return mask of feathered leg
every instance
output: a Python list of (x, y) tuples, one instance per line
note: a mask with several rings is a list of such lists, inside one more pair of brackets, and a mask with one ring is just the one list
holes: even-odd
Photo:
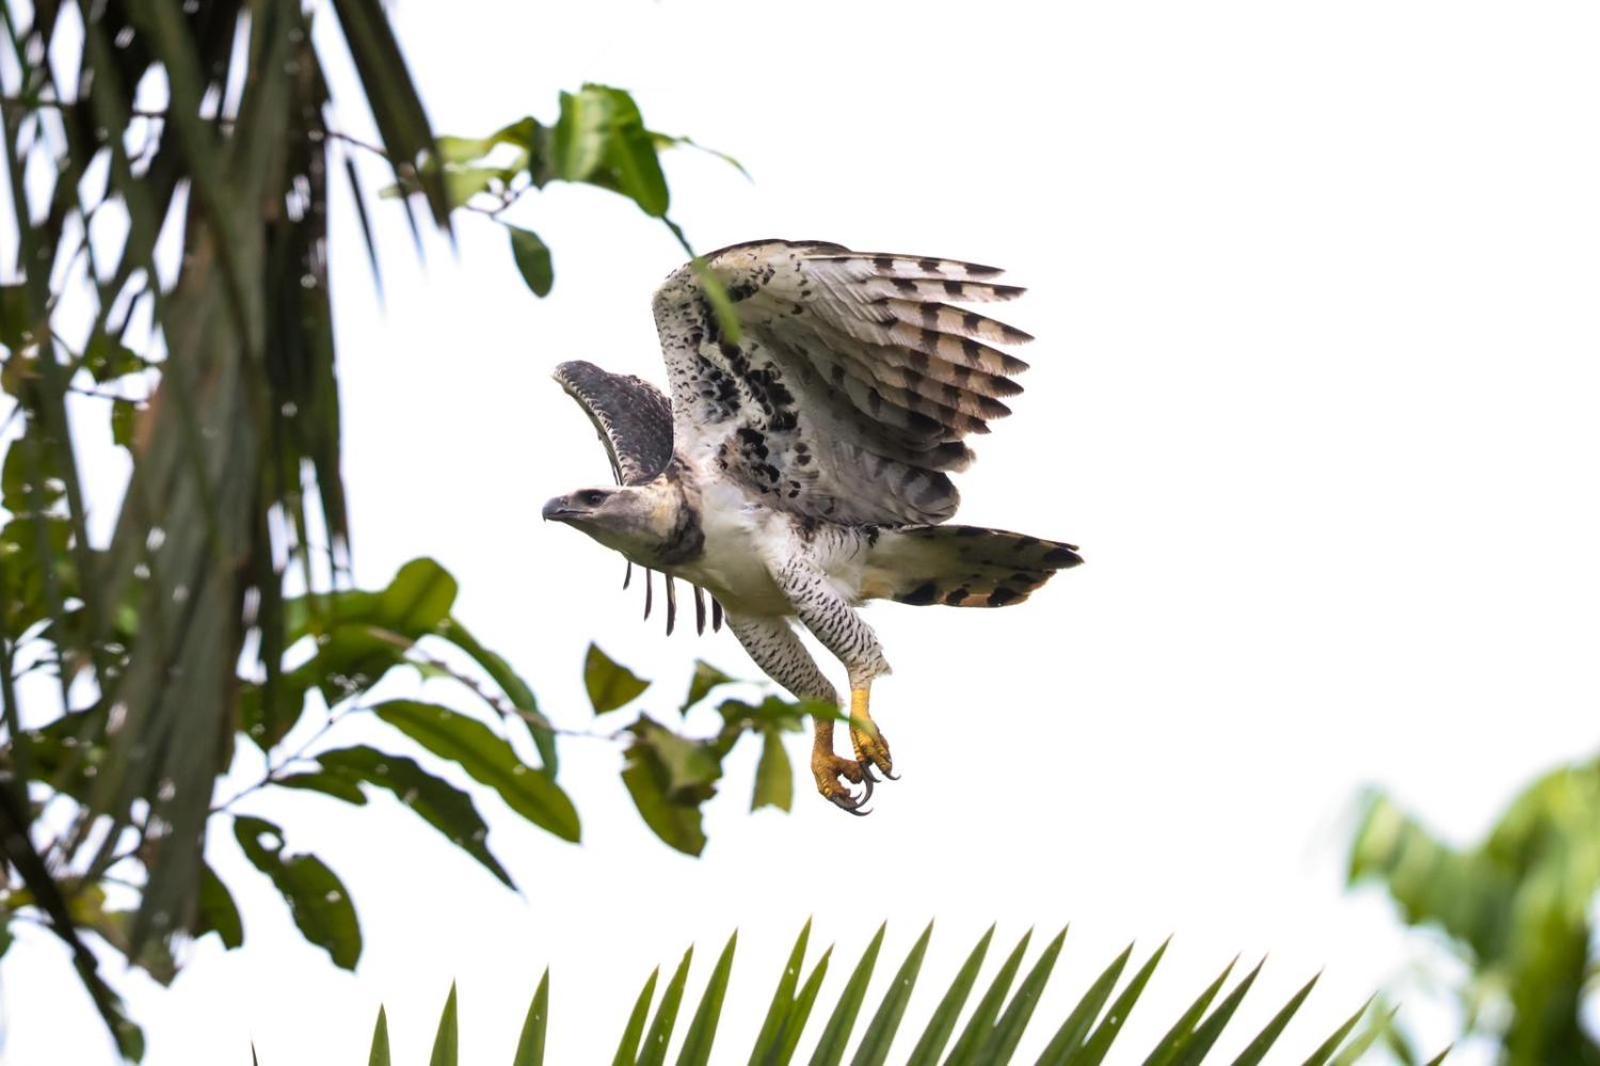
[(850, 604), (837, 591), (821, 569), (799, 552), (772, 570), (775, 579), (795, 609), (802, 623), (846, 666), (851, 690), (851, 740), (856, 755), (870, 781), (870, 767), (875, 767), (891, 779), (895, 778), (889, 746), (870, 714), (870, 688), (874, 678), (891, 672), (875, 634)]
[[(838, 707), (837, 694), (785, 618), (743, 616), (729, 613), (727, 617), (730, 630), (755, 662), (767, 675), (798, 699), (825, 702)], [(814, 743), (811, 766), (819, 793), (849, 813), (864, 814), (862, 807), (871, 795), (872, 781), (861, 764), (837, 756), (833, 749), (833, 720), (816, 719), (814, 723)], [(867, 786), (858, 798), (839, 779)]]

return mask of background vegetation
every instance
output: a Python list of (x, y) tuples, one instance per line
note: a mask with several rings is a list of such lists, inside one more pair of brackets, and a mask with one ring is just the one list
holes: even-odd
[[(361, 806), (375, 790), (389, 791), (506, 885), (477, 804), (491, 792), (536, 828), (576, 842), (582, 821), (559, 781), (561, 733), (541, 714), (532, 686), (455, 615), (456, 582), (440, 563), (419, 557), (379, 588), (352, 587), (326, 226), (331, 183), (353, 189), (375, 280), (383, 273), (372, 229), (405, 221), (421, 249), (424, 229), (502, 226), (510, 264), (539, 297), (552, 291), (558, 257), (537, 233), (506, 221), (505, 208), (554, 181), (585, 183), (624, 197), (682, 241), (658, 155), (691, 142), (651, 130), (626, 91), (586, 84), (554, 101), (547, 121), (521, 116), (485, 136), (436, 136), (377, 0), (338, 0), (316, 17), (334, 19), (363, 83), (363, 99), (331, 101), (308, 16), (296, 2), (173, 2), (3, 6), (0, 107), (15, 254), (0, 286), (0, 385), (8, 398), (0, 539), (0, 841), (8, 871), (0, 903), (0, 952), (11, 922), (38, 922), (58, 936), (128, 1058), (139, 1058), (143, 1038), (100, 973), (98, 954), (112, 949), (163, 981), (176, 974), (185, 938), (214, 935), (231, 949), (244, 943), (239, 908), (204, 858), (207, 834), (227, 831), (282, 894), (302, 935), (348, 969), (363, 951), (358, 909), (329, 860), (286, 849), (282, 825), (234, 809), (242, 796), (290, 788)], [(1439, 841), (1389, 798), (1373, 796), (1350, 858), (1351, 879), (1382, 883), (1409, 923), (1437, 928), (1473, 976), (1456, 990), (1470, 1031), (1498, 1041), (1511, 1064), (1600, 1062), (1582, 1015), (1593, 994), (1592, 911), (1600, 882), (1594, 765), (1561, 768), (1531, 787), (1483, 844), (1464, 850)], [(706, 844), (700, 807), (721, 784), (724, 756), (748, 734), (762, 752), (750, 805), (789, 808), (794, 778), (781, 740), (811, 707), (720, 698), (729, 678), (703, 663), (680, 707), (715, 704), (722, 730), (695, 738), (651, 717), (581, 733), (628, 747), (622, 782), (648, 827), (674, 848), (696, 855)], [(953, 979), (923, 1043), (926, 1061), (997, 1061), (1025, 1028), (1062, 942), (1055, 938), (1011, 994), (1027, 944), (1019, 945), (958, 1031), (977, 963)], [(1043, 1062), (1098, 1062), (1148, 979), (1159, 951), (1112, 997), (1130, 954), (1119, 956), (1062, 1022)], [(1172, 1025), (1150, 1062), (1200, 1062), (1250, 986), (1255, 970), (1229, 989), (1225, 973)], [(775, 997), (752, 1061), (789, 1061), (830, 956), (799, 981), (805, 935)], [(98, 527), (82, 481), (84, 426), (101, 419), (129, 465), (126, 491), (114, 519)], [(617, 1061), (661, 1061), (685, 992), (686, 959), (650, 1016), (655, 977), (642, 993)], [(916, 978), (925, 936), (868, 1022), (854, 1062), (882, 1062)], [(479, 715), (373, 693), (397, 669), (455, 681), (478, 697)], [(842, 1061), (878, 951), (874, 940), (830, 1016), (812, 1062)], [(593, 647), (584, 670), (597, 716), (628, 706), (649, 684)], [(731, 943), (686, 1028), (682, 1062), (705, 1061), (730, 973)], [(1379, 1038), (1407, 1062), (1423, 1057), (1381, 1012), (1365, 1030), (1334, 1033), (1320, 1061), (1350, 1061)], [(327, 745), (328, 729), (355, 714), (384, 720), (407, 738), (406, 750)], [(241, 793), (216, 794), (240, 740), (265, 752), (268, 770)], [(540, 986), (515, 1061), (535, 1061), (547, 1016)], [(366, 107), (382, 136), (372, 145), (343, 132), (339, 113)], [(65, 68), (47, 62), (63, 24), (82, 26), (81, 45)], [(426, 769), (419, 754), (456, 764), (476, 784), (464, 791)], [(392, 173), (385, 189), (365, 187), (356, 159), (379, 158)], [(456, 1022), (452, 996), (434, 1057), (446, 1062)], [(1262, 1032), (1261, 1052), (1289, 1020), (1309, 986)], [(309, 742), (284, 743), (310, 720)], [(380, 1017), (373, 1061), (388, 1042)]]

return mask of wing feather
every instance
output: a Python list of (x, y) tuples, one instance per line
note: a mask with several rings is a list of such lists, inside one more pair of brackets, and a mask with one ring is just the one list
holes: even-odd
[(1028, 333), (952, 304), (1009, 300), (1024, 290), (995, 282), (999, 269), (951, 259), (859, 252), (820, 242), (761, 241), (725, 248), (706, 260), (735, 302), (742, 333), (737, 343), (722, 336), (696, 274), (688, 265), (671, 275), (656, 294), (655, 311), (672, 385), (675, 448), (709, 462), (787, 511), (845, 522), (893, 524), (942, 521), (953, 515), (959, 497), (946, 472), (961, 469), (973, 458), (963, 439), (989, 431), (987, 422), (1011, 413), (1002, 399), (1022, 391), (1013, 378), (1028, 365), (999, 346), (1027, 343)]
[(671, 403), (657, 387), (635, 376), (609, 373), (585, 361), (571, 361), (559, 365), (553, 377), (583, 409), (606, 447), (615, 479), (622, 485), (637, 485), (650, 481), (665, 468), (672, 456), (673, 434)]

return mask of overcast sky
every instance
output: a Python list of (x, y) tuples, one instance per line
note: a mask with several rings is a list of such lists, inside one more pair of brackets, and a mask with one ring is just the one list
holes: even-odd
[[(1123, 943), (1176, 942), (1113, 1061), (1132, 1062), (1228, 958), (1272, 953), (1228, 1051), (1313, 972), (1326, 975), (1282, 1046), (1302, 1056), (1362, 1000), (1426, 954), (1376, 895), (1345, 893), (1340, 869), (1359, 789), (1382, 784), (1459, 840), (1481, 832), (1519, 786), (1556, 761), (1593, 752), (1600, 622), (1600, 511), (1594, 490), (1600, 226), (1596, 7), (1445, 2), (771, 5), (623, 2), (440, 5), (398, 0), (394, 20), (438, 130), (479, 135), (528, 113), (553, 121), (557, 91), (594, 79), (633, 89), (649, 124), (736, 154), (755, 180), (697, 153), (668, 160), (675, 215), (700, 248), (775, 235), (995, 263), (1031, 292), (1004, 317), (1035, 334), (1025, 392), (961, 479), (964, 520), (1080, 543), (1088, 563), (1003, 612), (881, 606), (868, 612), (895, 669), (873, 701), (905, 779), (881, 788), (871, 818), (850, 819), (811, 794), (798, 735), (795, 813), (747, 812), (754, 751), (732, 757), (700, 860), (674, 854), (643, 828), (617, 778), (621, 753), (602, 741), (566, 743), (561, 778), (584, 816), (585, 843), (562, 845), (484, 799), (492, 847), (525, 891), (515, 896), (385, 796), (358, 812), (317, 796), (270, 797), (255, 805), (340, 872), (358, 905), (368, 947), (354, 976), (299, 940), (281, 903), (220, 831), (210, 851), (246, 913), (247, 947), (227, 955), (207, 937), (170, 991), (134, 974), (121, 981), (157, 1064), (247, 1063), (252, 1039), (264, 1064), (364, 1061), (373, 1014), (387, 1003), (399, 1062), (422, 1062), (450, 980), (460, 982), (464, 1062), (507, 1061), (538, 973), (553, 967), (551, 1062), (604, 1062), (648, 970), (699, 942), (695, 993), (733, 928), (742, 942), (718, 1063), (742, 1061), (793, 936), (808, 915), (849, 964), (884, 917), (895, 964), (931, 917), (939, 924), (907, 1029), (915, 1029), (977, 935), (997, 919), (1002, 939), (1073, 925), (1040, 1017), (1057, 1017)], [(571, 357), (664, 381), (649, 310), (652, 287), (683, 258), (670, 236), (626, 202), (591, 189), (552, 187), (515, 209), (555, 249), (555, 293), (541, 303), (523, 289), (498, 227), (473, 216), (418, 269), (392, 205), (378, 207), (389, 300), (376, 303), (348, 204), (340, 199), (332, 254), (357, 578), (380, 585), (409, 557), (431, 554), (460, 578), (459, 616), (530, 679), (551, 718), (584, 728), (581, 659), (589, 639), (663, 687), (641, 706), (670, 714), (696, 656), (753, 676), (731, 635), (664, 637), (611, 553), (538, 515), (546, 497), (609, 478), (592, 430), (548, 374)], [(103, 1061), (107, 1045), (59, 950), (28, 930), (2, 966), (10, 1064)], [(1407, 1011), (1436, 1046), (1454, 1035), (1450, 1014), (1413, 997)], [(343, 736), (399, 747), (375, 722)], [(115, 469), (91, 471), (111, 509)], [(823, 1001), (837, 994), (849, 965), (835, 965)]]

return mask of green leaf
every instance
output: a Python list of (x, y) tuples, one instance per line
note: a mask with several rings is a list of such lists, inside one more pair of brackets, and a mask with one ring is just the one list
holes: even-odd
[(455, 845), (478, 861), (506, 886), (515, 889), (510, 876), (486, 846), (488, 827), (467, 794), (430, 774), (410, 758), (388, 754), (367, 746), (355, 746), (321, 752), (317, 757), (328, 777), (340, 780), (359, 794), (359, 786), (363, 784), (388, 790)]
[(685, 1035), (684, 1043), (677, 1062), (679, 1066), (706, 1066), (709, 1061), (730, 975), (737, 939), (736, 932), (730, 938), (715, 967), (699, 1006)]
[(596, 644), (591, 644), (586, 655), (584, 674), (585, 686), (595, 713), (600, 714), (623, 707), (643, 693), (651, 683), (640, 679), (627, 669), (614, 662)]
[(1235, 1060), (1232, 1066), (1257, 1066), (1272, 1047), (1319, 980), (1320, 974), (1314, 976), (1281, 1008)]
[(985, 1063), (1002, 1063), (1009, 1062), (1034, 1013), (1057, 958), (1063, 946), (1068, 931), (1064, 928), (1045, 948), (993, 1029), (974, 1062)]
[(385, 148), (400, 182), (419, 180), (437, 224), (448, 229), (448, 206), (437, 164), (426, 157), (436, 152), (433, 133), (384, 9), (380, 0), (334, 0), (334, 7)]
[(869, 1023), (854, 1057), (850, 1066), (881, 1066), (886, 1060), (916, 982), (925, 953), (931, 939), (933, 924), (931, 920), (896, 974), (877, 1011)]
[(553, 267), (550, 249), (537, 235), (530, 231), (507, 225), (513, 257), (520, 274), (531, 291), (538, 297), (547, 296), (553, 287)]
[(668, 985), (659, 1004), (637, 1061), (637, 1066), (662, 1066), (671, 1038), (693, 955), (692, 945), (686, 952)]
[(457, 1010), (457, 991), (456, 986), (453, 981), (438, 1025), (428, 1066), (457, 1066), (459, 1038)]
[(645, 824), (666, 844), (686, 854), (699, 855), (705, 844), (700, 805), (714, 794), (716, 781), (721, 775), (721, 765), (709, 744), (682, 739), (643, 714), (631, 729), (632, 739), (627, 749), (621, 777)]
[(308, 941), (326, 950), (335, 964), (343, 969), (353, 969), (361, 954), (362, 940), (355, 910), (342, 883), (324, 863), (310, 854), (285, 855), (281, 828), (258, 817), (240, 815), (235, 817), (234, 834), (248, 860), (269, 877), (288, 903), (297, 926)]
[(1109, 1008), (1104, 1019), (1083, 1044), (1066, 1060), (1074, 1066), (1097, 1066), (1104, 1058), (1112, 1043), (1125, 1025), (1127, 1018), (1167, 949), (1170, 940), (1161, 945), (1151, 956)]
[(510, 808), (529, 821), (569, 841), (577, 842), (581, 836), (578, 816), (568, 796), (554, 781), (524, 763), (507, 742), (480, 722), (439, 705), (407, 700), (392, 700), (380, 704), (373, 710), (380, 719), (394, 726), (435, 755), (457, 764), (476, 780), (494, 789)]
[(404, 564), (388, 587), (378, 594), (370, 620), (374, 624), (408, 636), (418, 637), (431, 632), (448, 616), (457, 595), (458, 584), (451, 574), (431, 558), (418, 558)]
[(368, 1066), (390, 1066), (390, 1044), (385, 1009), (380, 1006), (374, 1028)]
[(830, 963), (833, 948), (830, 946), (821, 957), (798, 994), (784, 1022), (782, 1030), (773, 1050), (763, 1062), (763, 1066), (786, 1066), (792, 1059), (810, 1016)]
[(1038, 1066), (1062, 1066), (1080, 1046), (1103, 1005), (1114, 989), (1117, 980), (1131, 957), (1134, 945), (1130, 944), (1096, 979), (1059, 1028), (1038, 1061)]
[(82, 365), (97, 383), (103, 383), (145, 369), (148, 365), (142, 356), (103, 332), (97, 332), (92, 336), (83, 353)]
[(1150, 1054), (1145, 1061), (1144, 1066), (1168, 1066), (1175, 1061), (1209, 1006), (1224, 985), (1238, 961), (1237, 956), (1191, 1004), (1157, 1044), (1157, 1049)]
[(199, 896), (199, 922), (198, 933), (216, 932), (226, 949), (235, 949), (241, 946), (244, 938), (240, 916), (231, 894), (209, 865), (202, 863), (202, 881)]
[(813, 1053), (809, 1066), (838, 1066), (848, 1045), (850, 1035), (864, 999), (886, 931), (885, 922), (879, 928), (849, 979)]
[(709, 694), (713, 689), (726, 684), (739, 683), (739, 680), (728, 675), (703, 660), (696, 660), (695, 669), (687, 696), (680, 709), (681, 714), (685, 714)]
[(978, 1053), (989, 1036), (1031, 940), (1031, 930), (1025, 933), (993, 979), (983, 998), (979, 1002), (946, 1062), (946, 1066), (966, 1066), (979, 1062)]
[(501, 655), (483, 646), (453, 615), (440, 622), (435, 632), (473, 659), (500, 688), (516, 710), (534, 742), (544, 763), (541, 771), (548, 777), (555, 777), (559, 764), (554, 732), (545, 723), (531, 688)]
[(793, 795), (793, 773), (789, 758), (784, 748), (781, 733), (772, 729), (763, 732), (763, 749), (757, 768), (751, 811), (756, 810), (764, 806), (773, 806), (785, 811), (791, 810)]
[(1258, 963), (1223, 1001), (1185, 1041), (1179, 1055), (1173, 1060), (1176, 1066), (1199, 1066), (1219, 1037), (1259, 975), (1263, 963)]
[(598, 185), (628, 197), (650, 216), (663, 217), (669, 205), (668, 189), (657, 155), (657, 148), (631, 96), (623, 90), (596, 84), (586, 84), (576, 93), (561, 93), (559, 119), (551, 133), (546, 174), (534, 174), (536, 184), (552, 178)]
[(323, 771), (307, 771), (272, 780), (273, 786), (316, 792), (359, 806), (364, 805), (368, 800), (356, 781), (340, 774)]
[(653, 970), (637, 997), (613, 1061), (613, 1066), (634, 1066), (653, 996), (660, 972), (658, 968)]
[(956, 977), (936, 1008), (905, 1066), (932, 1066), (937, 1062), (953, 1031), (962, 1008), (975, 982), (996, 928), (991, 926), (972, 950)]
[(1305, 1062), (1303, 1066), (1323, 1066), (1330, 1061), (1346, 1038), (1355, 1028), (1374, 1000), (1369, 998), (1332, 1034), (1314, 1050)]
[(513, 1066), (543, 1066), (549, 1010), (548, 1004), (549, 988), (549, 971), (546, 969), (537, 987), (526, 1016), (513, 1061)]
[(136, 401), (118, 399), (112, 402), (110, 417), (110, 422), (114, 444), (131, 449), (136, 438), (140, 406)]
[(761, 1063), (775, 1046), (787, 1015), (793, 1005), (794, 995), (811, 929), (812, 923), (809, 918), (804, 925), (792, 949), (773, 995), (750, 1057), (752, 1063)]

